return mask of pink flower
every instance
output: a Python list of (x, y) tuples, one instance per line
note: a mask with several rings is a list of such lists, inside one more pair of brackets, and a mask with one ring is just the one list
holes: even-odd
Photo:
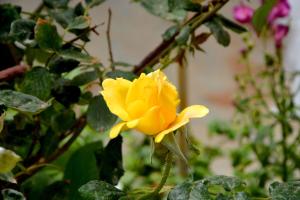
[(242, 4), (241, 5), (235, 6), (233, 10), (235, 20), (241, 23), (250, 23), (252, 19), (254, 11), (253, 8), (250, 7)]
[(289, 26), (280, 24), (276, 25), (273, 26), (273, 31), (276, 47), (279, 48), (282, 46), (282, 41), (287, 34), (288, 34), (289, 30)]
[(279, 0), (278, 2), (273, 8), (270, 13), (268, 17), (268, 21), (270, 24), (274, 22), (277, 18), (280, 18), (288, 16), (290, 11), (290, 6), (288, 2), (288, 0)]

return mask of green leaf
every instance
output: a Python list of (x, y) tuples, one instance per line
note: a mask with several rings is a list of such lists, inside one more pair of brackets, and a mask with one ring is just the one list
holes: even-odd
[(183, 9), (175, 9), (177, 8), (171, 9), (169, 6), (169, 0), (141, 0), (141, 5), (149, 12), (154, 15), (164, 18), (164, 19), (174, 21), (181, 22), (185, 19), (187, 12)]
[(82, 73), (78, 75), (72, 79), (72, 84), (75, 85), (79, 86), (87, 84), (97, 79), (98, 79), (98, 77), (97, 72), (93, 70), (94, 71), (89, 71)]
[(102, 149), (102, 143), (100, 142), (95, 142), (86, 145), (80, 148), (72, 154), (65, 168), (64, 179), (70, 181), (69, 190), (70, 188), (70, 195), (69, 199), (75, 200), (80, 199), (81, 199), (78, 192), (78, 188), (82, 185), (92, 180), (94, 180), (98, 179), (99, 175), (99, 171), (97, 166), (97, 162), (95, 154), (98, 151)]
[(42, 100), (48, 100), (50, 96), (52, 87), (54, 80), (52, 76), (46, 68), (40, 67), (34, 67), (32, 70), (27, 73), (26, 74), (24, 79), (20, 87), (21, 91), (24, 93), (35, 96)]
[(183, 161), (187, 164), (188, 162), (185, 155), (182, 152), (176, 140), (174, 133), (170, 133), (166, 135), (161, 142), (162, 146), (163, 145), (170, 151), (174, 154), (176, 155)]
[(97, 131), (105, 131), (111, 128), (116, 121), (117, 119), (117, 117), (111, 113), (104, 100), (102, 95), (98, 95), (100, 96), (95, 96), (91, 101), (88, 108), (87, 115), (87, 121), (90, 126)]
[(7, 106), (7, 107), (15, 109), (22, 112), (34, 113), (38, 113), (47, 108), (50, 104), (43, 101), (33, 96), (29, 95), (23, 93), (10, 90), (4, 90), (0, 91), (0, 104)]
[(3, 200), (26, 200), (26, 199), (21, 192), (17, 191), (13, 189), (5, 189), (1, 190), (1, 195), (2, 193)]
[(231, 30), (239, 34), (242, 33), (247, 32), (248, 30), (242, 26), (236, 23), (221, 15), (218, 15), (217, 17), (222, 24), (222, 25)]
[(15, 20), (11, 25), (10, 33), (8, 33), (18, 41), (22, 42), (26, 42), (26, 40), (30, 40), (34, 38), (34, 33), (35, 21), (28, 19), (17, 19), (19, 20)]
[(0, 174), (3, 173), (7, 173), (11, 171), (21, 159), (21, 157), (12, 151), (4, 148), (0, 146)]
[(187, 42), (189, 38), (191, 29), (189, 26), (186, 26), (182, 28), (179, 33), (177, 37), (176, 36), (176, 41), (178, 45), (185, 45)]
[(42, 19), (39, 19), (35, 28), (35, 38), (37, 42), (41, 48), (52, 52), (57, 51), (61, 48), (62, 44), (62, 39), (59, 35), (57, 31), (56, 27), (46, 20)]
[(67, 28), (68, 29), (70, 30), (75, 29), (84, 29), (89, 27), (91, 22), (91, 18), (87, 16), (79, 16), (75, 18), (74, 19), (71, 23), (70, 22)]
[(111, 184), (116, 185), (118, 184), (119, 180), (123, 175), (124, 173), (122, 161), (122, 137), (120, 136), (116, 138), (111, 140), (110, 140), (106, 147), (102, 150), (96, 153), (97, 163), (99, 171), (99, 179)]
[(0, 25), (1, 23), (0, 30), (0, 41), (3, 42), (8, 42), (5, 40), (7, 40), (9, 35), (11, 24), (13, 21), (19, 19), (20, 17), (21, 8), (20, 7), (9, 4), (0, 4)]
[(251, 200), (249, 196), (244, 192), (240, 192), (236, 193), (234, 198), (236, 199), (234, 200)]
[(135, 79), (137, 76), (131, 72), (118, 70), (113, 70), (115, 71), (111, 71), (106, 74), (107, 77), (114, 79), (119, 78), (123, 78), (131, 81)]
[(48, 7), (53, 8), (66, 8), (68, 6), (69, 0), (43, 0), (44, 4)]
[(175, 26), (172, 26), (165, 31), (162, 36), (164, 40), (168, 41), (169, 40), (176, 35), (179, 30), (179, 27), (177, 25), (173, 25)]
[(80, 63), (79, 61), (72, 59), (66, 59), (62, 57), (58, 56), (55, 57), (51, 59), (50, 60), (48, 64), (49, 71), (52, 73), (60, 74), (65, 72), (69, 72), (76, 68)]
[(270, 195), (272, 199), (273, 200), (299, 200), (300, 198), (300, 183), (299, 181), (295, 181), (293, 182), (283, 183), (275, 182), (270, 185), (269, 190)]
[(203, 183), (209, 187), (218, 185), (223, 187), (226, 191), (235, 191), (240, 190), (240, 189), (245, 187), (245, 182), (244, 182), (239, 179), (235, 177), (232, 177), (220, 175), (218, 176), (213, 176), (202, 180)]
[(104, 2), (106, 1), (104, 0), (85, 0), (86, 3), (88, 7), (92, 8), (93, 7), (99, 5)]
[(209, 28), (213, 35), (216, 39), (218, 43), (226, 47), (227, 46), (230, 44), (230, 37), (229, 33), (225, 30), (223, 28), (221, 24), (216, 18), (212, 18), (212, 19), (206, 22), (205, 25)]
[(125, 193), (111, 185), (103, 181), (99, 181), (96, 180), (92, 181), (91, 181), (84, 185), (79, 188), (79, 192), (81, 196), (82, 196), (84, 200), (116, 200), (125, 195)]
[(57, 53), (64, 58), (68, 59), (72, 59), (76, 60), (80, 62), (91, 63), (97, 63), (98, 61), (97, 59), (87, 54), (71, 49), (66, 49), (68, 50), (61, 50), (61, 51)]
[(68, 130), (75, 124), (76, 120), (75, 112), (71, 109), (65, 109), (61, 111), (60, 112), (55, 114), (51, 116), (51, 128), (52, 128), (54, 132), (58, 133), (62, 133)]
[(176, 186), (172, 189), (168, 195), (168, 200), (211, 200), (207, 187), (203, 183), (199, 181), (195, 182), (188, 181)]
[(277, 2), (277, 0), (266, 0), (255, 12), (253, 16), (252, 21), (254, 27), (257, 33), (260, 34), (265, 26), (267, 25), (267, 19), (270, 12), (274, 6)]

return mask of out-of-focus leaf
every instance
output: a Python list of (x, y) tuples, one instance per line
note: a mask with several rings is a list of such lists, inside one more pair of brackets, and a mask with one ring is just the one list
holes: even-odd
[(34, 37), (34, 33), (35, 21), (28, 19), (17, 19), (19, 20), (15, 20), (11, 25), (10, 33), (9, 34), (18, 41), (22, 42), (26, 42), (26, 40), (32, 40)]
[(64, 58), (68, 59), (72, 59), (76, 60), (80, 62), (91, 63), (97, 63), (98, 61), (97, 59), (89, 55), (75, 50), (69, 49), (65, 50), (63, 50), (59, 52), (59, 55), (63, 57)]
[(131, 72), (124, 71), (118, 70), (114, 70), (116, 71), (111, 71), (106, 74), (107, 77), (115, 79), (118, 78), (123, 78), (131, 81), (135, 79), (136, 77), (136, 75)]
[(43, 0), (44, 4), (48, 7), (53, 8), (66, 8), (69, 2), (69, 0)]
[(33, 96), (29, 95), (23, 93), (10, 90), (3, 90), (1, 91), (0, 92), (0, 104), (7, 106), (7, 107), (15, 109), (22, 112), (35, 113), (41, 112), (43, 110), (47, 108), (50, 104), (43, 101)]
[(182, 28), (179, 33), (177, 37), (176, 36), (176, 41), (178, 45), (185, 45), (187, 42), (189, 38), (191, 29), (189, 26), (186, 26)]
[(15, 20), (19, 19), (20, 17), (21, 8), (20, 7), (9, 4), (0, 4), (0, 25), (1, 23), (0, 30), (0, 41), (3, 42), (7, 42), (8, 36), (10, 31), (11, 23)]
[(27, 94), (35, 96), (42, 100), (46, 100), (49, 99), (51, 93), (51, 89), (54, 81), (52, 76), (46, 68), (40, 67), (34, 67), (32, 70), (27, 73), (26, 74), (24, 79), (21, 85), (20, 84), (21, 91)]
[(231, 30), (239, 34), (242, 33), (247, 32), (247, 29), (240, 25), (236, 23), (221, 15), (218, 15), (217, 17), (222, 24), (222, 25)]
[(96, 143), (91, 143), (84, 146), (79, 149), (73, 153), (68, 162), (65, 169), (64, 178), (70, 182), (69, 188), (70, 190), (70, 196), (69, 198), (73, 200), (81, 199), (78, 192), (79, 187), (88, 182), (92, 180), (95, 180), (99, 178), (99, 169), (98, 171), (96, 156), (95, 156), (97, 151), (101, 150), (103, 148), (101, 142), (94, 142)]
[(51, 126), (54, 132), (59, 133), (65, 132), (66, 131), (70, 129), (74, 124), (76, 122), (76, 118), (75, 113), (72, 109), (66, 109), (64, 110), (63, 110), (58, 113), (51, 116)]
[(171, 38), (175, 36), (175, 35), (179, 30), (178, 26), (177, 25), (173, 25), (175, 26), (172, 26), (165, 31), (162, 36), (165, 41), (166, 39), (166, 41), (171, 39)]
[(26, 199), (22, 193), (13, 189), (3, 189), (1, 192), (3, 199), (4, 200), (26, 200)]
[(62, 39), (59, 35), (55, 26), (48, 21), (43, 19), (39, 19), (35, 28), (35, 38), (37, 42), (41, 48), (51, 52), (56, 51), (57, 51), (61, 48), (62, 44)]
[(83, 199), (86, 200), (116, 200), (125, 195), (126, 194), (122, 191), (114, 187), (114, 186), (103, 181), (100, 181), (94, 180), (87, 183), (79, 188), (79, 192)]
[(168, 200), (211, 200), (208, 190), (206, 185), (205, 185), (200, 181), (194, 182), (188, 181), (176, 186), (172, 189), (168, 195)]
[(48, 64), (49, 71), (52, 73), (60, 74), (65, 72), (69, 72), (76, 68), (80, 63), (79, 61), (72, 59), (67, 59), (58, 56), (51, 59)]
[(222, 45), (226, 47), (227, 46), (230, 44), (230, 36), (228, 32), (223, 28), (221, 23), (216, 18), (212, 18), (212, 20), (207, 21), (205, 24), (210, 30), (215, 38), (216, 38), (217, 42)]
[(0, 133), (1, 135), (1, 130), (2, 132), (4, 126), (4, 122), (5, 112), (1, 113), (0, 114)]
[(270, 185), (269, 190), (270, 195), (272, 199), (273, 200), (299, 200), (300, 198), (300, 182), (298, 181), (283, 183), (275, 182)]
[(267, 19), (269, 14), (273, 7), (277, 2), (277, 0), (267, 0), (256, 10), (253, 16), (252, 21), (254, 27), (257, 33), (260, 34), (263, 29), (267, 24)]
[(104, 0), (85, 0), (86, 3), (88, 7), (92, 8), (93, 7), (99, 5), (104, 2), (106, 1)]
[(124, 173), (122, 159), (122, 137), (120, 136), (116, 138), (111, 140), (110, 141), (104, 149), (97, 152), (96, 155), (97, 163), (99, 170), (99, 179), (111, 184), (116, 185), (118, 184), (119, 180), (123, 175)]
[(170, 9), (168, 0), (141, 0), (140, 2), (145, 9), (152, 14), (163, 18), (167, 20), (175, 21), (180, 22), (184, 20), (186, 16), (187, 12), (183, 9)]
[(87, 16), (79, 16), (75, 18), (74, 19), (70, 24), (69, 22), (67, 29), (71, 30), (74, 29), (84, 29), (90, 26), (91, 20), (91, 18)]
[(89, 71), (82, 73), (78, 75), (72, 79), (72, 84), (76, 85), (78, 86), (87, 84), (97, 79), (98, 77), (97, 72), (93, 70), (94, 71)]
[(11, 171), (21, 159), (21, 157), (12, 151), (4, 148), (2, 147), (0, 147), (0, 173), (7, 173)]
[(116, 121), (117, 119), (117, 117), (111, 113), (104, 100), (102, 95), (100, 95), (95, 97), (91, 100), (91, 101), (88, 108), (87, 115), (87, 121), (90, 126), (94, 129), (98, 131), (105, 131), (111, 128)]

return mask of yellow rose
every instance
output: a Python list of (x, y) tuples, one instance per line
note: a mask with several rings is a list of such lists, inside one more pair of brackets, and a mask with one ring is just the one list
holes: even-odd
[(170, 83), (164, 73), (158, 70), (146, 75), (141, 73), (140, 77), (132, 81), (132, 82), (122, 78), (112, 79), (107, 79), (103, 81), (103, 91), (101, 92), (111, 112), (118, 116), (123, 121), (114, 126), (110, 131), (110, 138), (116, 138), (121, 131), (134, 128), (147, 135), (155, 137), (155, 142), (160, 143), (165, 135), (178, 129), (188, 123), (190, 118), (199, 118), (205, 116), (209, 111), (205, 106), (199, 105), (194, 105), (186, 108), (180, 113), (176, 115), (176, 108), (180, 101), (178, 97), (178, 93), (175, 86)]

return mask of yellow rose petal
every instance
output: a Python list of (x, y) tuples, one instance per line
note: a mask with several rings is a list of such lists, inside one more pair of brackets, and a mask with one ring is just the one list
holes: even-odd
[(109, 135), (110, 138), (112, 139), (117, 137), (121, 131), (127, 128), (126, 126), (126, 122), (123, 122), (119, 123), (113, 127), (111, 129)]
[(130, 120), (128, 114), (126, 110), (125, 102), (127, 93), (131, 85), (131, 82), (122, 78), (117, 78), (116, 80), (112, 79), (105, 79), (103, 82), (103, 90), (101, 93), (103, 96), (111, 112), (118, 116), (124, 121)]
[(142, 118), (141, 116), (139, 123), (136, 128), (140, 131), (148, 135), (152, 135), (156, 134), (162, 130), (161, 124), (163, 123), (161, 118), (160, 115), (160, 110), (159, 106), (156, 106), (147, 111), (147, 112)]

